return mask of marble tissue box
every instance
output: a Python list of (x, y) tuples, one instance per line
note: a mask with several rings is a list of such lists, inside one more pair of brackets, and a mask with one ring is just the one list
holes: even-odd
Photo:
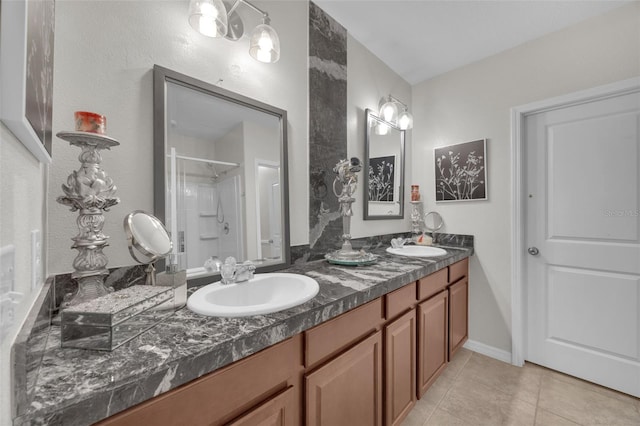
[(174, 299), (174, 291), (173, 287), (159, 286), (135, 285), (86, 302), (66, 308), (61, 312), (61, 347), (66, 348), (76, 348), (109, 351), (113, 350), (151, 328), (175, 311), (153, 309)]

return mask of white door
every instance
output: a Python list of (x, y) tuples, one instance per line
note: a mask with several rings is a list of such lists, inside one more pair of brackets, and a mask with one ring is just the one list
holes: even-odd
[(528, 199), (526, 223), (526, 240), (530, 253), (527, 257), (527, 343), (525, 359), (635, 396), (640, 396), (640, 95), (636, 92), (530, 115), (525, 120), (525, 135)]

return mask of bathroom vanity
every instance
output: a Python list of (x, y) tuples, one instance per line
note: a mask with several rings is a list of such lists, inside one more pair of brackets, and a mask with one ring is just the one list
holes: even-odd
[(451, 265), (253, 355), (101, 422), (101, 426), (122, 426), (148, 424), (179, 425), (256, 425), (260, 424), (324, 426), (347, 425), (398, 425), (444, 369), (448, 361), (467, 338), (467, 324), (468, 258)]
[(60, 349), (55, 327), (48, 331), (46, 346), (27, 356), (42, 361), (27, 371), (27, 389), (16, 389), (22, 404), (14, 424), (117, 425), (161, 424), (166, 425), (228, 424), (241, 425), (265, 424), (318, 425), (357, 424), (385, 425), (400, 424), (420, 397), (446, 367), (448, 361), (466, 340), (467, 320), (468, 261), (472, 248), (446, 247), (447, 255), (426, 259), (393, 256), (382, 249), (373, 250), (380, 258), (375, 265), (354, 268), (331, 265), (321, 260), (295, 265), (285, 271), (309, 275), (320, 283), (320, 293), (310, 301), (285, 311), (245, 318), (206, 317), (181, 309), (158, 326), (112, 352)]

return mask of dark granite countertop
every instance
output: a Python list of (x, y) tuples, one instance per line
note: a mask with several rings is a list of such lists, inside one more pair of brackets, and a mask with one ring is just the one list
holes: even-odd
[(324, 261), (315, 261), (293, 266), (281, 272), (305, 274), (317, 280), (320, 286), (319, 294), (310, 301), (296, 307), (272, 314), (240, 318), (205, 317), (182, 308), (157, 326), (112, 352), (101, 352), (78, 349), (60, 349), (60, 327), (48, 327), (31, 339), (36, 343), (29, 356), (36, 371), (27, 372), (27, 389), (16, 389), (16, 399), (23, 401), (13, 425), (87, 425), (110, 416), (290, 337), (471, 255), (473, 249), (444, 247), (448, 255), (425, 259), (393, 256), (380, 249), (372, 251), (380, 256), (378, 262), (372, 266), (349, 267), (331, 265)]

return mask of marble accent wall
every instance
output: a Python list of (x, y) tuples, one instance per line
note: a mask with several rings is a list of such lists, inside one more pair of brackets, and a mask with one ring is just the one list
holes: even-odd
[(341, 248), (342, 222), (338, 209), (338, 202), (332, 188), (334, 177), (333, 168), (339, 160), (347, 158), (347, 30), (312, 2), (309, 3), (309, 178), (310, 182), (309, 237), (309, 244), (311, 251), (325, 253), (330, 250)]

